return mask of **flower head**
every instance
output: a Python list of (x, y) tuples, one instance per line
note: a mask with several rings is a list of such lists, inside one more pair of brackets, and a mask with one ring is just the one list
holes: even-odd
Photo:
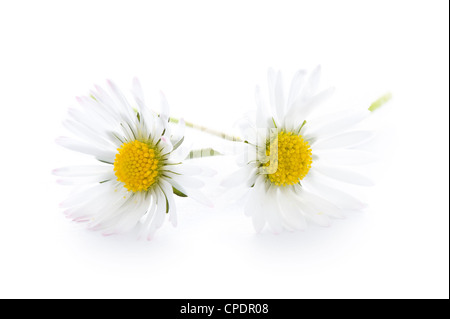
[(112, 82), (108, 82), (108, 91), (97, 86), (90, 96), (77, 98), (80, 108), (69, 110), (69, 118), (63, 123), (74, 134), (76, 138), (62, 137), (56, 140), (61, 145), (72, 150), (90, 155), (95, 158), (91, 166), (66, 167), (54, 170), (54, 174), (62, 178), (58, 181), (63, 184), (76, 184), (80, 186), (76, 192), (62, 204), (68, 217), (79, 222), (86, 222), (90, 229), (100, 230), (106, 235), (125, 232), (139, 226), (140, 236), (150, 239), (158, 228), (162, 226), (166, 214), (174, 227), (178, 223), (174, 198), (174, 194), (184, 197), (188, 196), (203, 202), (210, 203), (196, 189), (204, 184), (193, 175), (201, 173), (201, 168), (183, 162), (189, 152), (181, 146), (184, 139), (184, 123), (181, 119), (174, 128), (169, 121), (169, 108), (165, 97), (161, 93), (161, 111), (158, 115), (145, 105), (142, 91), (139, 83), (135, 78), (132, 92), (135, 99), (130, 103)]
[[(333, 88), (318, 92), (319, 80), (321, 71), (319, 67), (309, 74), (304, 69), (297, 72), (292, 81), (289, 94), (284, 96), (281, 73), (269, 69), (268, 78), (270, 112), (258, 86), (256, 90), (256, 99), (257, 109), (255, 118), (247, 117), (241, 127), (243, 132), (246, 150), (240, 161), (242, 168), (233, 174), (223, 182), (224, 186), (234, 187), (239, 186), (245, 190), (245, 213), (253, 218), (253, 223), (257, 231), (261, 231), (266, 224), (276, 233), (286, 230), (304, 229), (309, 221), (325, 226), (330, 224), (330, 217), (342, 218), (344, 210), (357, 210), (365, 207), (361, 201), (341, 189), (347, 184), (351, 184), (367, 186), (373, 184), (370, 179), (351, 168), (356, 165), (370, 162), (374, 159), (374, 155), (358, 148), (373, 137), (372, 131), (355, 129), (356, 125), (361, 122), (370, 114), (370, 110), (348, 111), (327, 115), (321, 114), (323, 102), (334, 92)], [(343, 186), (337, 189), (337, 183)]]

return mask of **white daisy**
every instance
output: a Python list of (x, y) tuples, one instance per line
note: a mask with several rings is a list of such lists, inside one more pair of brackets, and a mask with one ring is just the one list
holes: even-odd
[(54, 170), (54, 174), (62, 178), (58, 181), (63, 184), (78, 185), (74, 194), (61, 204), (65, 208), (67, 216), (75, 221), (87, 223), (88, 228), (101, 231), (106, 235), (126, 232), (138, 226), (140, 237), (151, 239), (156, 230), (161, 227), (167, 213), (171, 223), (176, 227), (177, 215), (173, 195), (188, 196), (208, 204), (210, 203), (195, 188), (203, 186), (203, 182), (192, 176), (201, 173), (202, 169), (182, 162), (188, 153), (181, 145), (184, 139), (184, 122), (180, 120), (173, 133), (169, 118), (169, 108), (166, 100), (161, 93), (161, 111), (159, 115), (146, 107), (139, 82), (135, 78), (132, 91), (134, 98), (133, 103), (129, 103), (113, 83), (108, 81), (109, 92), (97, 86), (95, 91), (90, 92), (90, 96), (77, 98), (80, 108), (69, 110), (69, 117), (64, 123), (69, 130), (77, 136), (75, 138), (63, 137), (57, 139), (57, 143), (72, 150), (90, 155), (95, 158), (91, 166), (66, 167)]
[[(319, 117), (321, 103), (332, 94), (333, 88), (317, 92), (320, 75), (320, 66), (308, 75), (306, 71), (300, 70), (294, 76), (287, 99), (283, 93), (281, 73), (269, 69), (268, 80), (271, 113), (267, 107), (259, 88), (256, 88), (256, 100), (257, 108), (256, 117), (248, 117), (242, 125), (246, 150), (240, 162), (243, 167), (224, 181), (223, 185), (229, 187), (245, 186), (244, 208), (246, 215), (251, 216), (256, 230), (261, 231), (267, 223), (275, 234), (285, 230), (304, 229), (309, 221), (325, 226), (330, 224), (330, 217), (343, 217), (344, 210), (359, 210), (365, 207), (359, 199), (335, 187), (331, 180), (336, 180), (344, 183), (366, 186), (374, 184), (369, 178), (353, 170), (352, 166), (372, 162), (374, 155), (358, 148), (375, 136), (373, 131), (355, 129), (356, 125), (365, 119), (371, 112), (367, 109), (356, 111), (347, 111)], [(380, 101), (372, 106), (371, 111), (386, 101)]]

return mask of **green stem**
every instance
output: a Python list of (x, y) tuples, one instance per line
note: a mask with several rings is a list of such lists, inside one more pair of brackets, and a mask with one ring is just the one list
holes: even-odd
[(204, 149), (192, 150), (186, 158), (186, 160), (189, 159), (200, 158), (205, 157), (218, 156), (223, 155), (223, 154), (211, 148), (206, 148)]
[(376, 110), (386, 103), (392, 98), (392, 94), (390, 92), (385, 94), (372, 103), (368, 109), (368, 110), (372, 112)]
[[(221, 138), (227, 140), (239, 142), (242, 142), (242, 139), (238, 137), (226, 134), (222, 132), (209, 128), (199, 125), (197, 125), (191, 122), (185, 121), (185, 125), (190, 128), (198, 130)], [(169, 121), (173, 123), (179, 123), (180, 120), (176, 118), (171, 117), (170, 119), (169, 117)]]

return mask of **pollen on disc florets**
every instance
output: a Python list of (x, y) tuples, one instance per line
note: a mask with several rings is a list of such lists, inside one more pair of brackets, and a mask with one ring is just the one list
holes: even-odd
[(134, 141), (125, 143), (121, 145), (115, 158), (114, 165), (114, 169), (117, 180), (122, 182), (127, 190), (135, 192), (148, 190), (158, 179), (159, 175), (159, 169), (160, 165), (159, 152), (153, 147), (145, 143), (136, 140)]
[(267, 175), (270, 182), (278, 186), (284, 186), (297, 184), (301, 180), (307, 175), (311, 167), (312, 161), (312, 151), (308, 142), (304, 140), (302, 136), (291, 132), (280, 131), (275, 140), (266, 146), (266, 155), (270, 160), (262, 166), (269, 168), (274, 168), (275, 172)]

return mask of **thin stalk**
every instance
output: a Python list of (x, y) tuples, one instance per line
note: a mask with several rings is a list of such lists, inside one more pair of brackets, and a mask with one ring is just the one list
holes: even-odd
[(219, 156), (223, 155), (223, 154), (211, 148), (203, 148), (205, 149), (191, 150), (189, 154), (186, 158), (186, 160), (191, 159), (198, 158), (215, 156)]
[(368, 109), (368, 110), (372, 112), (376, 110), (386, 103), (392, 98), (392, 94), (390, 92), (385, 94), (372, 103)]
[[(227, 140), (238, 142), (242, 142), (242, 139), (236, 136), (230, 135), (210, 128), (192, 123), (192, 122), (185, 121), (185, 125), (190, 128), (198, 130), (221, 138)], [(176, 118), (171, 117), (170, 119), (169, 117), (169, 121), (173, 123), (179, 123), (180, 120)]]

